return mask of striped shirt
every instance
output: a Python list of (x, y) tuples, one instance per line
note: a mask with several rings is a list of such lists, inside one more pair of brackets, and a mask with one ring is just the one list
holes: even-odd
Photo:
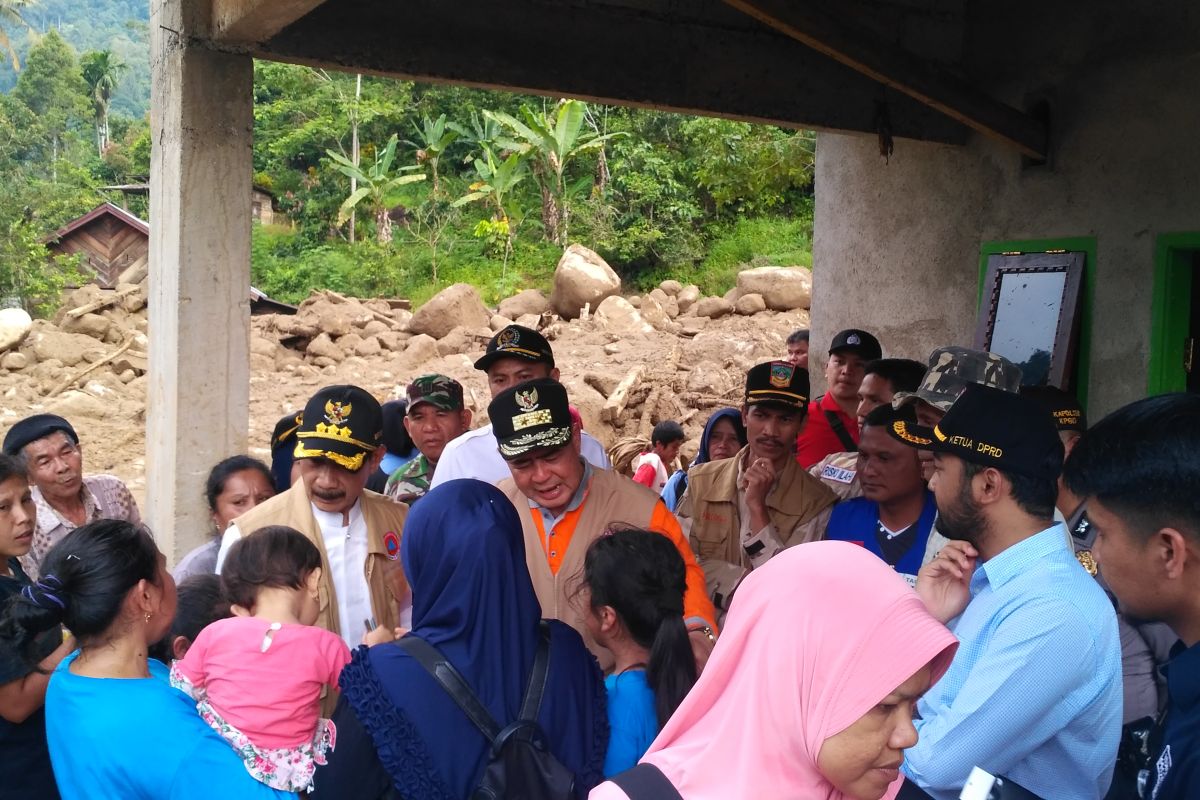
[(1122, 687), (1120, 643), (1113, 604), (1075, 558), (1059, 523), (1001, 552), (977, 568), (970, 582), (971, 601), (962, 615), (950, 624), (961, 643), (950, 669), (918, 704), (920, 741), (906, 752), (904, 773), (937, 800), (957, 798), (973, 766), (1007, 777), (1041, 797), (1057, 800), (1097, 800), (1105, 795), (1112, 777), (1122, 722)]

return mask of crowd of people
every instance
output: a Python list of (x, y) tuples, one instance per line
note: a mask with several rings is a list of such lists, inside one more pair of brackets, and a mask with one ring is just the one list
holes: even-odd
[(687, 468), (677, 458), (688, 437), (679, 421), (663, 420), (623, 475), (571, 406), (549, 342), (538, 331), (512, 324), (494, 335), (476, 364), (492, 392), (487, 425), (474, 428), (461, 384), (444, 374), (414, 377), (403, 398), (383, 403), (356, 385), (325, 386), (274, 427), (271, 465), (242, 454), (221, 454), (202, 489), (212, 515), (206, 542), (169, 568), (128, 489), (114, 476), (84, 474), (81, 438), (66, 418), (30, 415), (7, 429), (0, 458), (0, 735), (8, 769), (0, 796), (24, 798), (496, 798), (628, 800), (953, 798), (987, 780), (991, 798), (1195, 800), (1200, 788), (1200, 508), (1191, 479), (1200, 479), (1200, 397), (1180, 394), (1140, 399), (1089, 428), (1081, 403), (1061, 387), (1022, 386), (1020, 368), (992, 353), (946, 345), (920, 361), (890, 356), (867, 330), (842, 330), (823, 352), (825, 394), (812, 396), (808, 330), (788, 337), (786, 354), (747, 370), (741, 404), (711, 412)]

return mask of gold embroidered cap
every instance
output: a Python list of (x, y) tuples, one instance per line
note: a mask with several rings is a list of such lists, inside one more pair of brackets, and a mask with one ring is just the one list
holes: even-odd
[(302, 414), (302, 420), (296, 432), (296, 445), (293, 455), (294, 459), (325, 458), (349, 471), (356, 471), (362, 467), (368, 455), (381, 445), (383, 424), (380, 403), (369, 393), (360, 387), (349, 385), (324, 387), (309, 400)]
[(489, 406), (488, 411), (501, 456), (506, 460), (516, 459), (534, 450), (559, 448), (567, 444), (573, 435), (573, 425), (566, 389), (558, 382), (547, 378), (522, 383), (497, 395)]
[(503, 358), (514, 358), (537, 363), (545, 363), (552, 369), (555, 365), (553, 353), (549, 343), (543, 335), (533, 329), (513, 324), (501, 329), (488, 343), (484, 355), (473, 364), (476, 370), (487, 371), (493, 363)]
[(746, 377), (744, 402), (747, 406), (767, 403), (791, 408), (806, 412), (809, 400), (809, 375), (806, 369), (797, 367), (786, 361), (777, 360), (756, 365), (749, 370)]

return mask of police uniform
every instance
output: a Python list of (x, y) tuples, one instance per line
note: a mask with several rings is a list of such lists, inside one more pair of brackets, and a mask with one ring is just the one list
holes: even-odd
[[(408, 403), (407, 412), (410, 416), (420, 404), (428, 404), (440, 410), (460, 412), (465, 409), (463, 387), (459, 382), (445, 375), (429, 374), (417, 378), (407, 387), (406, 394)], [(390, 475), (383, 493), (398, 501), (411, 505), (429, 491), (436, 465), (424, 453)]]

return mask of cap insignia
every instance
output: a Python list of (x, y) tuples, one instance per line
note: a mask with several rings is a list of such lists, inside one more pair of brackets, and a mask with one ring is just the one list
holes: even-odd
[(780, 388), (788, 388), (794, 374), (794, 369), (791, 365), (783, 364), (775, 364), (771, 366), (770, 377), (770, 384), (775, 387)]
[(335, 401), (329, 400), (325, 406), (325, 419), (337, 427), (345, 424), (352, 411), (352, 404), (339, 401)]
[(514, 329), (506, 329), (497, 336), (496, 345), (497, 349), (504, 349), (516, 346), (519, 342), (520, 336), (518, 331)]
[(846, 341), (848, 345), (857, 345), (861, 344), (861, 338), (856, 334), (852, 334), (848, 336)]
[(529, 412), (538, 408), (538, 395), (535, 387), (527, 390), (520, 390), (515, 393), (514, 399), (517, 406), (523, 411)]

